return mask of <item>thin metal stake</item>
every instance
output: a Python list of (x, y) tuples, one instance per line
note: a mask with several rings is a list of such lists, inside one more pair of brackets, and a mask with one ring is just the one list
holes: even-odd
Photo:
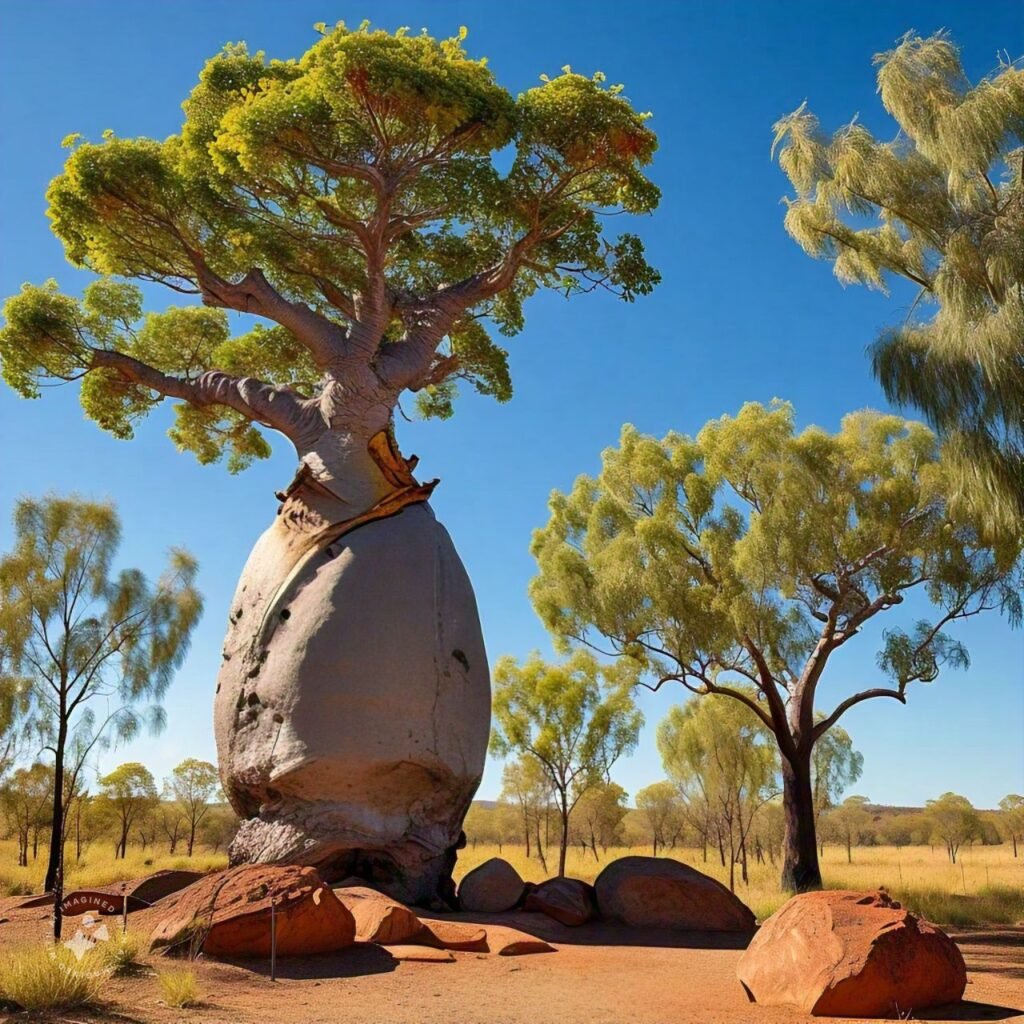
[(276, 924), (275, 901), (271, 896), (271, 951), (270, 978), (272, 982), (276, 981)]

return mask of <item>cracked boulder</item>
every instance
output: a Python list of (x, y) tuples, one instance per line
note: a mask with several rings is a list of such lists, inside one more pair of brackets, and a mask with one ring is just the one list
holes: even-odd
[(764, 923), (740, 960), (736, 974), (751, 1001), (767, 1006), (788, 1005), (814, 1016), (904, 1018), (920, 1010), (960, 1001), (967, 983), (965, 960), (954, 942), (943, 931), (905, 910), (884, 892), (824, 891), (796, 895)]

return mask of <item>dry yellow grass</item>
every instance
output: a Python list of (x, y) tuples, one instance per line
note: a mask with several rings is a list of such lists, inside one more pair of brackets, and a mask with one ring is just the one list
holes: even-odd
[[(166, 848), (148, 848), (145, 852), (136, 847), (129, 847), (125, 860), (114, 859), (111, 844), (93, 844), (84, 852), (80, 863), (76, 864), (70, 855), (66, 862), (65, 891), (74, 888), (94, 888), (168, 869), (211, 870), (227, 866), (226, 852), (213, 853), (197, 849), (191, 859), (181, 854), (167, 855)], [(37, 861), (29, 860), (28, 867), (18, 867), (16, 842), (0, 840), (0, 895), (41, 892), (45, 873), (47, 852), (45, 847), (40, 848)]]
[[(821, 864), (826, 887), (870, 890), (884, 887), (911, 908), (938, 923), (965, 926), (984, 923), (1015, 924), (1024, 920), (1024, 857), (1014, 859), (1010, 845), (966, 847), (953, 866), (941, 847), (854, 847), (852, 864), (847, 864), (845, 848), (827, 846)], [(169, 869), (212, 870), (226, 866), (226, 854), (199, 850), (191, 859), (180, 855), (170, 856), (161, 850), (130, 848), (126, 860), (115, 860), (107, 844), (94, 844), (83, 856), (81, 864), (68, 864), (65, 888), (90, 888)], [(523, 846), (505, 844), (501, 852), (496, 845), (481, 844), (461, 850), (455, 872), (456, 879), (492, 856), (501, 856), (513, 864), (525, 879), (538, 882), (554, 873), (557, 853), (553, 847), (549, 852), (547, 873), (535, 856), (527, 860)], [(737, 869), (736, 892), (762, 921), (787, 899), (778, 887), (778, 866), (751, 863), (749, 886), (741, 881)], [(40, 892), (45, 866), (44, 851), (26, 868), (17, 868), (15, 843), (0, 841), (0, 894)], [(567, 874), (592, 882), (608, 860), (632, 854), (650, 854), (650, 848), (613, 848), (596, 863), (592, 854), (575, 847), (568, 850)], [(677, 848), (666, 853), (728, 884), (728, 871), (710, 849), (705, 864), (698, 849)]]
[[(823, 879), (827, 888), (869, 890), (883, 887), (914, 910), (939, 923), (965, 926), (984, 923), (1014, 924), (1024, 920), (1024, 857), (1014, 860), (1010, 845), (965, 847), (954, 866), (941, 847), (855, 847), (852, 864), (848, 864), (845, 848), (826, 847), (822, 863)], [(535, 856), (527, 860), (524, 847), (506, 844), (500, 853), (496, 845), (480, 845), (460, 851), (456, 879), (489, 858), (498, 855), (511, 862), (526, 881), (540, 881), (554, 873), (558, 853), (553, 847), (548, 854), (548, 873)], [(737, 868), (736, 893), (762, 921), (788, 899), (779, 889), (779, 866), (751, 863), (749, 886), (741, 882)], [(608, 860), (633, 854), (650, 854), (650, 848), (613, 848), (597, 862), (578, 848), (568, 850), (567, 874), (592, 882)], [(728, 869), (720, 864), (717, 853), (709, 850), (706, 864), (699, 849), (678, 848), (664, 852), (728, 884)]]

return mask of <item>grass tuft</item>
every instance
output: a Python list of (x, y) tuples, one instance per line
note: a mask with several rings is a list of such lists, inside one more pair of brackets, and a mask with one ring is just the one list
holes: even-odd
[(0, 957), (0, 997), (28, 1011), (67, 1009), (97, 1002), (102, 984), (108, 972), (96, 968), (90, 957), (79, 959), (69, 950), (61, 946), (35, 945), (12, 949)]
[(98, 943), (90, 955), (96, 961), (111, 975), (123, 975), (128, 974), (141, 967), (139, 959), (142, 951), (142, 941), (135, 935), (118, 931), (113, 937), (106, 941)]
[(192, 969), (185, 968), (165, 971), (159, 974), (158, 978), (163, 1000), (167, 1006), (177, 1008), (186, 1008), (194, 1006), (199, 1002), (199, 989), (196, 974)]

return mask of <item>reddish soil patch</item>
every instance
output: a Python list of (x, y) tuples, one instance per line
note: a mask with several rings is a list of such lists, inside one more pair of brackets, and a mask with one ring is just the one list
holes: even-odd
[[(110, 981), (106, 989), (109, 1010), (146, 1024), (170, 1024), (184, 1020), (213, 1024), (365, 1024), (366, 1020), (398, 1024), (692, 1024), (805, 1024), (821, 1019), (782, 1009), (750, 1006), (734, 974), (746, 937), (725, 934), (636, 931), (597, 923), (569, 929), (539, 914), (513, 913), (492, 916), (459, 914), (444, 919), (507, 925), (541, 936), (559, 949), (556, 954), (508, 957), (456, 951), (452, 963), (397, 962), (382, 946), (357, 945), (334, 954), (279, 961), (279, 981), (269, 982), (269, 963), (259, 960), (231, 963), (200, 959), (194, 964), (205, 1002), (199, 1007), (182, 1012), (161, 1006), (155, 972), (179, 965), (159, 957), (147, 958), (147, 969), (138, 976)], [(915, 1019), (988, 1021), (1024, 1019), (1024, 928), (972, 932), (958, 937), (970, 975), (964, 1005), (915, 1015)], [(9, 911), (10, 901), (0, 901), (0, 916), (11, 919), (0, 926), (0, 948), (15, 942), (44, 941), (50, 924), (45, 910)], [(98, 1022), (112, 1017), (78, 1010), (53, 1019)], [(131, 927), (147, 937), (148, 911), (132, 916)]]

